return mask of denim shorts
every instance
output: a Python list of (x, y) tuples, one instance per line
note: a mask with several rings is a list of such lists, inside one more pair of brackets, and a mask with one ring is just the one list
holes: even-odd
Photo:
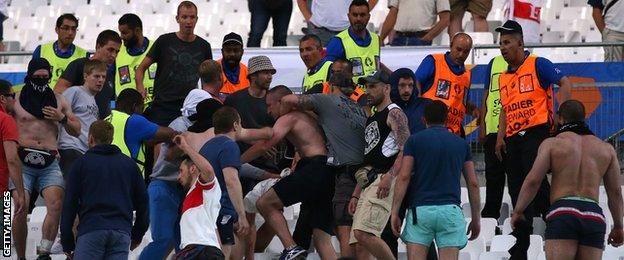
[[(34, 188), (39, 192), (42, 192), (46, 188), (52, 186), (57, 186), (64, 189), (64, 180), (59, 164), (58, 159), (55, 159), (50, 165), (42, 169), (38, 169), (27, 166), (22, 163), (22, 172), (24, 187), (28, 192), (32, 194)], [(15, 186), (11, 180), (9, 183), (9, 189), (11, 190), (15, 189)]]
[(405, 227), (401, 235), (402, 240), (406, 243), (420, 244), (428, 247), (434, 239), (438, 248), (449, 247), (457, 247), (461, 249), (467, 244), (466, 227), (466, 223), (464, 219), (463, 213), (460, 207), (456, 205), (435, 205), (431, 206), (422, 206), (416, 207), (415, 212), (413, 208), (408, 210), (405, 220), (406, 222)]

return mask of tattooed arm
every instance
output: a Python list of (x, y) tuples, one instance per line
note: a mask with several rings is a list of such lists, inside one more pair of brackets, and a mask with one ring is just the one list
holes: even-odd
[(314, 110), (314, 105), (310, 96), (311, 95), (298, 95), (293, 94), (282, 97), (281, 102), (281, 110), (286, 113), (287, 113), (293, 110), (298, 110), (303, 111)]
[(391, 175), (396, 176), (398, 175), (399, 171), (402, 161), (403, 154), (403, 150), (405, 143), (409, 137), (410, 133), (407, 117), (402, 110), (398, 108), (390, 109), (389, 115), (387, 119), (387, 123), (390, 127), (395, 138), (395, 142), (399, 149), (399, 152), (396, 158), (392, 168), (390, 172)]

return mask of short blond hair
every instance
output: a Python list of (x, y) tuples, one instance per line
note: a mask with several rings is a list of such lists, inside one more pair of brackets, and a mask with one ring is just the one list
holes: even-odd
[(222, 73), (222, 69), (220, 64), (216, 61), (209, 59), (210, 60), (206, 60), (200, 64), (199, 69), (199, 76), (203, 84), (204, 83), (211, 84), (220, 81)]

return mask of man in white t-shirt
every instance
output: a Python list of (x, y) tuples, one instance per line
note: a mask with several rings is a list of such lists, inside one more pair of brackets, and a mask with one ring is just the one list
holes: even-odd
[(221, 76), (222, 72), (221, 66), (217, 61), (211, 60), (206, 60), (200, 64), (199, 71), (199, 75), (200, 79), (198, 83), (198, 88), (191, 90), (184, 100), (181, 110), (182, 116), (190, 116), (196, 113), (196, 107), (198, 103), (206, 99), (214, 98), (220, 102), (223, 103), (225, 99), (225, 95), (220, 92), (223, 85), (223, 81)]
[(393, 46), (424, 46), (432, 44), (432, 40), (445, 30), (449, 26), (450, 20), (450, 7), (449, 0), (389, 0), (388, 5), (389, 11), (383, 24), (380, 36), (382, 43), (393, 29), (395, 32), (394, 37), (389, 43)]
[(179, 135), (174, 138), (174, 143), (186, 154), (180, 166), (179, 182), (188, 191), (182, 205), (180, 224), (181, 241), (180, 246), (182, 250), (175, 255), (174, 259), (178, 260), (203, 259), (201, 260), (218, 259), (225, 259), (220, 247), (220, 242), (217, 233), (217, 228), (216, 224), (219, 213), (220, 207), (221, 190), (217, 181), (212, 167), (208, 161), (187, 143), (186, 139), (183, 135)]
[[(349, 27), (350, 25), (347, 15), (351, 1), (352, 0), (311, 0), (311, 6), (308, 6), (308, 0), (297, 0), (298, 6), (308, 25), (307, 30), (308, 28), (307, 34), (315, 34), (320, 38), (323, 46), (327, 44), (332, 37)], [(369, 0), (369, 4), (371, 11), (378, 1), (379, 0)]]
[(504, 5), (505, 20), (515, 20), (520, 24), (523, 30), (523, 37), (524, 43), (540, 43), (541, 39), (540, 22), (540, 14), (543, 0), (508, 0)]
[[(596, 26), (602, 34), (602, 38), (603, 42), (620, 42), (624, 41), (624, 14), (624, 1), (614, 0), (588, 0), (588, 4), (592, 6), (593, 10), (592, 16), (595, 22)], [(604, 46), (605, 56), (605, 61), (610, 62), (624, 61), (624, 46)]]

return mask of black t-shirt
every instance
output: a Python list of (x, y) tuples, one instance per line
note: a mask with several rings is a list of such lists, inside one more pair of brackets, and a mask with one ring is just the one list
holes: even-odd
[[(114, 66), (110, 66), (108, 70), (105, 82), (103, 87), (101, 91), (95, 95), (96, 104), (98, 105), (99, 118), (103, 119), (109, 115), (110, 115), (111, 109), (110, 103), (114, 96), (114, 86), (115, 74)], [(62, 75), (59, 77), (70, 82), (72, 86), (79, 86), (84, 85), (84, 66), (88, 58), (79, 58), (69, 63)]]
[(186, 42), (179, 39), (174, 32), (162, 35), (157, 39), (147, 55), (149, 57), (158, 64), (154, 84), (154, 103), (179, 103), (178, 114), (184, 99), (191, 90), (196, 88), (199, 77), (198, 73), (199, 65), (204, 61), (208, 59), (212, 59), (211, 45), (201, 37), (197, 36), (193, 42)]

